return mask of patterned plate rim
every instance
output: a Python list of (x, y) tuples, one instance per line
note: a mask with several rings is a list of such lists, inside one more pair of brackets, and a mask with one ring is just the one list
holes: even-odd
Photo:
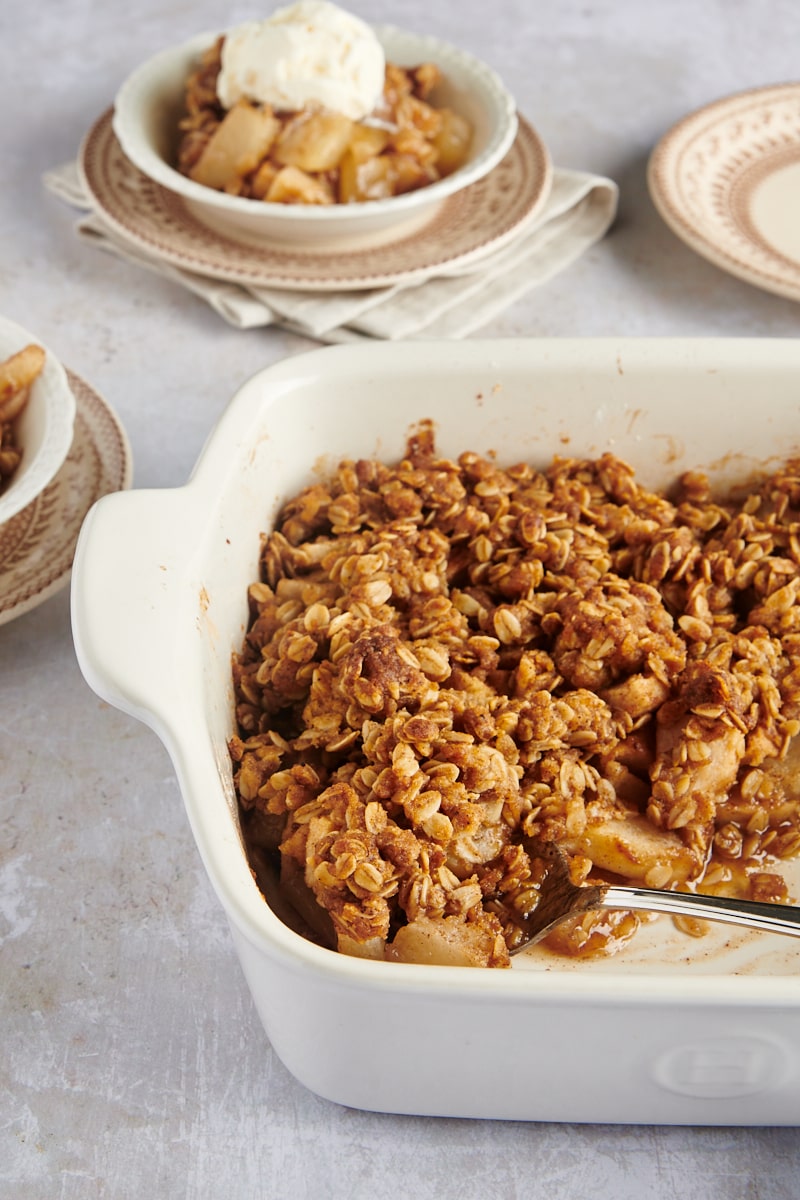
[[(500, 248), (540, 212), (549, 195), (553, 169), (549, 152), (536, 130), (520, 115), (517, 136), (506, 157), (489, 175), (446, 200), (429, 224), (400, 239), (373, 248), (321, 256), (295, 254), (235, 239), (210, 229), (190, 212), (182, 198), (142, 174), (123, 154), (112, 128), (113, 110), (109, 109), (96, 121), (83, 140), (78, 161), (84, 184), (97, 211), (121, 239), (153, 259), (211, 278), (242, 285), (318, 291), (363, 290), (428, 277), (433, 271), (465, 266)], [(481, 221), (470, 243), (454, 251), (448, 232), (469, 213), (482, 213), (482, 205), (489, 219)], [(522, 186), (509, 190), (502, 212), (488, 201), (492, 190), (511, 170), (523, 174)], [(385, 260), (395, 252), (407, 257), (407, 266), (387, 270)], [(137, 193), (146, 197), (143, 216), (130, 201)], [(363, 259), (361, 270), (353, 266)]]
[[(133, 475), (132, 453), (126, 431), (114, 410), (85, 380), (67, 368), (67, 376), (76, 401), (75, 432), (72, 445), (64, 464), (51, 483), (29, 505), (0, 528), (0, 626), (33, 609), (61, 590), (70, 580), (74, 555), (84, 518), (94, 503), (104, 495), (131, 488)], [(96, 476), (77, 497), (72, 480), (84, 455), (90, 455), (96, 462)]]
[[(707, 221), (700, 222), (680, 203), (682, 159), (691, 143), (710, 133), (722, 122), (741, 112), (743, 116), (766, 104), (800, 103), (800, 84), (789, 83), (748, 89), (713, 102), (684, 117), (663, 135), (653, 150), (648, 163), (647, 178), (651, 199), (665, 223), (692, 249), (711, 262), (746, 282), (791, 300), (800, 300), (800, 261), (792, 260), (771, 247), (753, 231), (739, 226), (744, 242), (761, 256), (768, 255), (775, 266), (772, 270), (734, 251), (721, 234)], [(787, 143), (770, 147), (763, 157), (748, 165), (748, 172), (758, 173), (760, 179), (787, 161)], [(741, 180), (731, 171), (726, 179), (717, 181), (720, 197), (733, 191)], [(794, 156), (800, 161), (800, 135), (791, 146)]]

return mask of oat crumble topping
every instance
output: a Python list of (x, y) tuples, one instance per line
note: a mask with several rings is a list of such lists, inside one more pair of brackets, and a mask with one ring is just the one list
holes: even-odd
[[(669, 497), (646, 490), (626, 463), (607, 453), (594, 460), (556, 458), (544, 472), (525, 464), (503, 468), (471, 451), (452, 461), (437, 456), (431, 427), (420, 427), (401, 462), (343, 461), (327, 484), (314, 484), (287, 502), (262, 548), (262, 578), (250, 587), (251, 624), (233, 667), (238, 731), (230, 743), (244, 832), (256, 877), (270, 854), (279, 854), (282, 894), (339, 951), (379, 958), (507, 967), (517, 933), (506, 906), (535, 901), (536, 872), (518, 840), (521, 833), (559, 842), (567, 850), (576, 883), (592, 878), (788, 901), (781, 861), (800, 854), (800, 795), (790, 749), (800, 724), (800, 461), (790, 461), (738, 499), (715, 500), (704, 474), (685, 472)], [(641, 918), (631, 912), (584, 915), (550, 934), (546, 944), (558, 954), (613, 952), (635, 933)], [(681, 922), (687, 934), (702, 934), (702, 922)]]

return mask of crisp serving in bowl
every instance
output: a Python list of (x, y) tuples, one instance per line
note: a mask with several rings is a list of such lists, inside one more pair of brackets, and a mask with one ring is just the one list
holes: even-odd
[[(605, 553), (592, 513), (610, 532), (617, 527), (612, 507), (630, 506), (614, 554), (665, 564), (663, 548), (648, 559), (653, 523), (668, 512), (668, 502), (645, 503), (687, 471), (706, 471), (711, 492), (700, 494), (698, 476), (681, 502), (696, 510), (699, 531), (721, 497), (737, 486), (750, 493), (800, 451), (794, 429), (800, 345), (788, 341), (471, 341), (453, 362), (451, 345), (421, 344), (412, 359), (405, 347), (377, 344), (318, 351), (263, 371), (235, 395), (185, 488), (107, 497), (86, 518), (73, 569), (73, 628), (79, 661), (90, 684), (105, 698), (148, 723), (169, 748), (201, 855), (229, 920), (241, 964), (269, 1037), (288, 1067), (315, 1092), (357, 1106), (407, 1112), (558, 1120), (616, 1120), (697, 1124), (792, 1123), (800, 1105), (798, 948), (795, 940), (715, 926), (701, 939), (661, 917), (645, 924), (613, 957), (569, 958), (538, 946), (514, 958), (511, 970), (421, 964), (341, 954), (304, 935), (271, 864), (252, 861), (235, 739), (247, 740), (248, 704), (266, 736), (264, 779), (256, 782), (291, 840), (319, 798), (312, 773), (342, 752), (368, 738), (377, 764), (385, 757), (387, 774), (371, 765), (335, 782), (348, 792), (341, 814), (348, 829), (316, 829), (312, 869), (333, 890), (352, 875), (362, 892), (393, 882), (382, 874), (389, 853), (355, 864), (359, 816), (372, 805), (364, 827), (392, 816), (395, 866), (416, 853), (403, 830), (433, 844), (484, 805), (487, 818), (508, 800), (512, 710), (500, 711), (493, 730), (482, 687), (471, 688), (467, 661), (460, 665), (462, 722), (457, 729), (443, 708), (438, 731), (401, 716), (381, 732), (376, 705), (405, 681), (444, 680), (445, 663), (423, 597), (441, 580), (442, 533), (432, 520), (414, 536), (429, 547), (427, 571), (410, 570), (404, 604), (420, 645), (397, 666), (398, 638), (356, 646), (347, 618), (368, 623), (372, 609), (388, 602), (379, 549), (361, 544), (340, 557), (328, 543), (365, 516), (376, 531), (383, 504), (410, 535), (419, 497), (486, 529), (473, 562), (497, 577), (464, 585), (457, 621), (479, 620), (482, 606), (492, 627), (452, 640), (480, 662), (498, 696), (511, 681), (501, 647), (511, 646), (522, 623), (512, 593), (526, 581), (488, 551), (498, 530), (491, 526), (512, 486), (529, 487), (541, 502), (556, 479), (546, 476), (555, 455), (603, 465), (562, 477), (558, 494), (525, 526), (551, 557), (548, 587), (569, 557), (557, 558), (577, 538), (585, 565)], [(328, 617), (339, 622), (331, 662), (340, 650), (352, 699), (335, 704), (324, 686), (315, 711), (293, 725), (268, 699), (242, 688), (236, 666), (246, 639), (266, 681), (295, 696), (292, 722), (303, 716), (303, 669), (313, 663)], [(588, 752), (588, 736), (609, 731), (598, 706), (550, 713), (572, 744), (538, 747), (554, 752), (550, 796), (564, 783), (568, 793)], [(438, 460), (456, 462), (466, 449), (475, 501), (461, 512), (458, 472), (422, 457), (383, 474), (369, 463), (402, 464), (409, 437), (432, 422)], [(745, 562), (798, 577), (792, 528), (776, 548), (746, 534), (753, 504), (741, 507), (742, 585)], [(552, 654), (544, 644), (525, 664), (526, 682), (548, 667), (547, 654), (560, 675), (581, 661), (577, 623)], [(725, 715), (754, 716), (718, 696), (698, 698), (708, 742), (730, 749)], [(707, 545), (710, 577), (693, 554), (713, 617), (724, 616), (725, 552)], [(788, 654), (796, 634), (784, 620), (786, 592), (754, 623), (786, 640), (787, 672), (780, 680), (790, 703)], [(745, 636), (734, 653), (746, 666), (740, 686), (758, 692), (769, 717), (772, 677), (748, 657)], [(602, 791), (639, 805), (630, 757), (607, 771)], [(526, 815), (581, 838), (579, 804)], [(290, 758), (305, 725), (314, 740), (332, 716), (331, 741), (315, 746), (306, 771)], [(693, 819), (663, 822), (692, 858), (704, 831)], [(712, 621), (704, 613), (685, 611), (686, 652), (702, 642)], [(676, 770), (655, 799), (677, 818), (683, 792)], [(438, 882), (474, 899), (471, 864)], [(440, 784), (411, 793), (420, 756)], [(650, 646), (640, 673), (654, 674), (639, 696), (663, 683)], [(766, 835), (766, 790), (746, 836)], [(466, 830), (481, 853), (497, 826)], [(799, 872), (789, 858), (779, 873), (796, 896)], [(262, 548), (282, 571), (259, 582)], [(671, 555), (664, 581), (681, 586), (679, 557)], [(401, 818), (392, 790), (408, 784), (408, 813)], [(375, 710), (345, 730), (346, 707)], [(491, 607), (487, 586), (504, 586), (507, 602)], [(339, 582), (348, 583), (347, 612), (336, 609)], [(758, 422), (752, 420), (752, 396), (768, 397)], [(332, 507), (324, 499), (333, 476), (342, 483)], [(425, 737), (450, 746), (425, 758)], [(473, 795), (445, 795), (462, 778)], [(481, 738), (485, 747), (471, 764), (463, 758)], [(695, 1072), (693, 1063), (719, 1062), (720, 1070)], [(440, 1067), (433, 1079), (426, 1068), (433, 1054)]]
[(499, 163), (513, 142), (517, 125), (514, 102), (493, 70), (467, 53), (435, 39), (387, 27), (374, 30), (334, 6), (314, 0), (301, 0), (300, 4), (222, 34), (201, 35), (182, 47), (161, 52), (131, 74), (115, 99), (114, 130), (127, 157), (147, 175), (183, 198), (192, 212), (217, 230), (316, 249), (402, 237), (432, 219), (446, 198), (484, 176)]
[(30, 503), (51, 481), (63, 463), (72, 442), (75, 402), (64, 368), (32, 333), (13, 322), (0, 317), (0, 483), (0, 524), (12, 518)]

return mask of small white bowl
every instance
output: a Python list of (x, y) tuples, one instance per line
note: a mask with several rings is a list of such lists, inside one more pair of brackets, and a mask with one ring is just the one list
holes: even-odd
[[(46, 358), (43, 370), (31, 386), (29, 398), (16, 424), (17, 442), (22, 451), (21, 462), (0, 497), (0, 524), (7, 522), (35, 499), (52, 480), (64, 462), (72, 442), (76, 403), (63, 366), (44, 346)], [(43, 345), (38, 337), (17, 324), (0, 317), (0, 362), (32, 343)]]
[(430, 61), (440, 66), (445, 80), (435, 94), (439, 103), (452, 107), (470, 120), (475, 131), (469, 160), (450, 176), (418, 190), (384, 200), (327, 206), (284, 205), (228, 195), (192, 181), (175, 169), (179, 118), (183, 110), (186, 78), (202, 53), (219, 35), (205, 33), (182, 45), (156, 54), (134, 71), (122, 85), (115, 99), (113, 127), (125, 155), (145, 175), (183, 198), (192, 214), (214, 230), (240, 238), (305, 247), (312, 251), (378, 243), (413, 231), (431, 220), (446, 199), (486, 175), (505, 155), (516, 137), (517, 121), (514, 101), (494, 71), (468, 53), (433, 38), (405, 32), (389, 26), (375, 29), (389, 61), (404, 67)]

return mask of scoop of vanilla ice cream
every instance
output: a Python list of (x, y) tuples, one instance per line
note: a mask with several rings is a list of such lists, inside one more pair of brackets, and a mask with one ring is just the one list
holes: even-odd
[(225, 34), (216, 92), (221, 103), (227, 110), (241, 98), (270, 105), (277, 110), (298, 110), (314, 104), (359, 120), (371, 114), (380, 99), (384, 84), (385, 56), (377, 37), (366, 23), (325, 0), (304, 0), (276, 11), (266, 20), (246, 23)]

